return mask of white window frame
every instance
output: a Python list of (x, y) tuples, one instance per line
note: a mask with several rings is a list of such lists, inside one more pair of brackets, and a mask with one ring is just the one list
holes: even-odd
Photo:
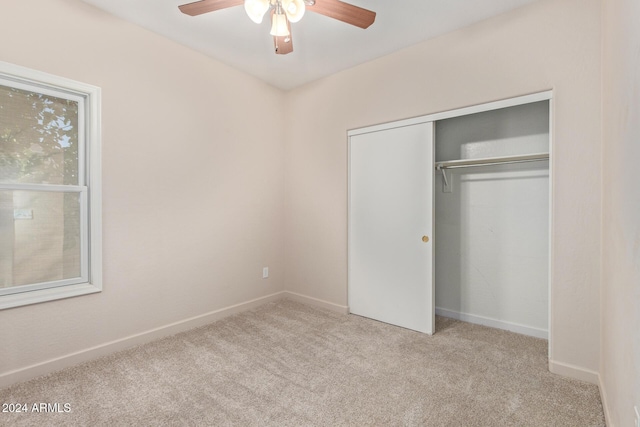
[(101, 111), (101, 91), (99, 87), (94, 86), (8, 63), (0, 61), (0, 84), (24, 90), (37, 92), (78, 102), (78, 133), (79, 181), (77, 185), (17, 184), (0, 184), (0, 190), (48, 191), (78, 193), (80, 198), (81, 238), (81, 277), (5, 288), (0, 288), (0, 310), (21, 306), (83, 295), (102, 292), (102, 217), (101, 194)]

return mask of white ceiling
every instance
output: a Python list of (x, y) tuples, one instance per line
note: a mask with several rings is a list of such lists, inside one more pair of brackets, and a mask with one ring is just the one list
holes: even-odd
[(261, 25), (253, 23), (246, 14), (242, 5), (193, 17), (181, 13), (177, 6), (195, 0), (82, 0), (110, 13), (188, 46), (222, 62), (253, 75), (279, 88), (286, 90), (385, 55), (403, 48), (535, 1), (526, 0), (347, 0), (352, 4), (377, 12), (376, 22), (366, 30), (308, 11), (299, 23), (292, 24), (294, 51), (287, 55), (276, 55), (273, 51), (273, 41), (269, 33), (269, 19), (264, 19)]

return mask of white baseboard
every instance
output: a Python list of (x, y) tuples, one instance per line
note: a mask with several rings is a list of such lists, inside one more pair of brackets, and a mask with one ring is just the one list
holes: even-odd
[(279, 292), (270, 295), (227, 307), (137, 334), (87, 349), (16, 370), (0, 374), (0, 389), (16, 383), (26, 381), (39, 376), (44, 375), (122, 350), (191, 329), (208, 324), (228, 316), (244, 311), (252, 309), (264, 304), (282, 299), (286, 296), (287, 292)]
[(587, 382), (596, 385), (600, 385), (600, 381), (598, 372), (593, 371), (573, 365), (555, 361), (549, 359), (549, 369), (552, 373), (571, 378)]
[(598, 375), (598, 382), (603, 410), (605, 418), (605, 422), (606, 426), (611, 427), (616, 427), (612, 423), (608, 403), (608, 399), (605, 387), (601, 375)]
[(509, 331), (538, 338), (548, 339), (548, 331), (543, 329), (536, 328), (523, 325), (499, 320), (476, 315), (469, 314), (436, 307), (435, 311), (436, 315), (455, 319), (467, 322)]
[(348, 306), (339, 305), (334, 303), (300, 294), (288, 291), (285, 291), (284, 294), (285, 297), (299, 302), (304, 303), (329, 310), (335, 312), (342, 314), (349, 314), (349, 310)]

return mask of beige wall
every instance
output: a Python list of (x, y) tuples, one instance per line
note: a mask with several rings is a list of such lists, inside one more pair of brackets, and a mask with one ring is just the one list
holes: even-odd
[[(242, 302), (283, 290), (283, 124), (277, 110), (284, 106), (284, 94), (262, 82), (76, 0), (3, 0), (0, 30), (0, 60), (99, 86), (103, 95), (103, 134), (104, 289), (103, 293), (0, 311), (0, 375)], [(262, 266), (270, 266), (270, 278), (262, 281)]]
[(637, 405), (640, 411), (640, 178), (638, 174), (640, 154), (640, 3), (636, 0), (605, 0), (603, 4), (603, 142), (602, 146), (603, 168), (603, 228), (602, 333), (601, 374), (603, 391), (608, 405), (611, 425), (620, 426), (631, 426), (633, 422), (633, 406)]
[(553, 203), (551, 336), (553, 368), (597, 382), (600, 336), (599, 301), (600, 279), (600, 187), (601, 183), (600, 136), (600, 0), (541, 0), (530, 5), (340, 73), (290, 92), (287, 98), (288, 133), (286, 152), (286, 289), (341, 305), (347, 305), (347, 130), (373, 124), (427, 114), (549, 89), (554, 89)]

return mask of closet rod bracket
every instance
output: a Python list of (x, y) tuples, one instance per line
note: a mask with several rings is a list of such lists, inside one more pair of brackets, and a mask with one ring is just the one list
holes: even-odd
[(443, 193), (452, 193), (453, 191), (452, 187), (452, 183), (450, 183), (447, 177), (446, 170), (441, 165), (437, 165), (436, 168), (437, 170), (441, 171), (443, 180)]

